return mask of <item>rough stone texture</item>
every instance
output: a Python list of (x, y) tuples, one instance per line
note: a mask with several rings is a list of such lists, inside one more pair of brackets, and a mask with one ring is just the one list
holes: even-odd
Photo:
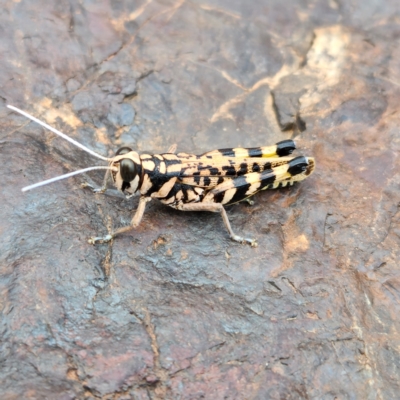
[[(1, 323), (0, 395), (1, 399), (200, 399), (391, 399), (399, 397), (400, 353), (400, 211), (400, 113), (400, 1), (283, 0), (229, 0), (63, 1), (23, 1), (3, 2), (0, 17), (0, 103), (1, 131), (0, 290)], [(65, 172), (102, 163), (4, 107), (5, 103), (16, 105), (48, 122), (94, 150), (111, 156), (123, 143), (142, 151), (162, 152), (175, 142), (181, 151), (201, 152), (221, 147), (265, 145), (295, 136), (301, 153), (316, 156), (316, 174), (295, 188), (257, 194), (253, 208), (241, 203), (228, 209), (234, 230), (259, 238), (257, 250), (229, 241), (219, 215), (176, 212), (152, 201), (138, 230), (107, 245), (89, 246), (87, 237), (127, 224), (137, 204), (112, 195), (96, 196), (79, 186), (84, 179), (101, 183), (101, 173), (73, 178), (21, 195), (21, 187)]]

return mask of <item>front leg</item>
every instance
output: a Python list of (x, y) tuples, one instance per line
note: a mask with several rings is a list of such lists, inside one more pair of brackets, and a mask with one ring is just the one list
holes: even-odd
[(202, 211), (219, 212), (222, 216), (225, 226), (228, 231), (231, 238), (233, 240), (240, 243), (246, 243), (251, 245), (251, 247), (257, 247), (257, 241), (254, 239), (244, 238), (234, 233), (231, 227), (226, 211), (221, 203), (215, 203), (209, 202), (211, 203), (191, 203), (181, 204), (177, 209), (184, 211)]
[(103, 194), (107, 189), (107, 182), (110, 176), (110, 170), (107, 170), (104, 177), (102, 186), (98, 188), (93, 187), (92, 185), (87, 182), (82, 183), (81, 186), (83, 188), (87, 188), (91, 189), (93, 193), (98, 193)]
[(140, 197), (138, 207), (133, 217), (129, 226), (123, 227), (118, 229), (112, 233), (107, 235), (103, 237), (92, 237), (87, 241), (91, 244), (102, 243), (106, 243), (110, 241), (118, 235), (119, 235), (137, 227), (140, 223), (144, 214), (147, 202), (148, 202), (152, 199), (150, 197), (146, 197), (142, 196), (144, 197)]

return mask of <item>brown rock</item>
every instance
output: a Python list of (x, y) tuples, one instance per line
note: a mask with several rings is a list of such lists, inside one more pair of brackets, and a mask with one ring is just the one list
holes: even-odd
[[(0, 215), (0, 303), (2, 311), (0, 349), (0, 399), (77, 399), (92, 398), (117, 399), (224, 399), (397, 399), (400, 369), (399, 332), (400, 277), (398, 263), (400, 257), (399, 64), (399, 1), (382, 2), (292, 1), (198, 1), (38, 2), (7, 2), (0, 16), (1, 41), (0, 90), (2, 188)], [(180, 151), (198, 152), (231, 146), (259, 146), (295, 136), (300, 153), (315, 156), (318, 165), (314, 175), (297, 187), (257, 194), (254, 207), (239, 203), (227, 211), (235, 230), (259, 239), (256, 249), (230, 242), (219, 215), (182, 213), (151, 202), (140, 228), (108, 245), (90, 246), (86, 238), (128, 223), (137, 204), (113, 195), (96, 196), (80, 188), (81, 181), (101, 182), (101, 173), (74, 178), (22, 194), (22, 186), (100, 162), (4, 107), (13, 104), (33, 114), (96, 151), (111, 156), (123, 143), (140, 151), (162, 152), (176, 142)]]

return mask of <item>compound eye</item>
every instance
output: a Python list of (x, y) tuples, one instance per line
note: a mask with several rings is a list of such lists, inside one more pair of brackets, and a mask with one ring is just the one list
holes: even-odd
[(127, 154), (128, 153), (132, 151), (132, 149), (128, 147), (122, 147), (116, 152), (116, 156), (121, 155)]
[(121, 177), (123, 181), (128, 183), (132, 181), (136, 176), (138, 172), (135, 164), (131, 159), (127, 158), (124, 158), (120, 163), (120, 171)]

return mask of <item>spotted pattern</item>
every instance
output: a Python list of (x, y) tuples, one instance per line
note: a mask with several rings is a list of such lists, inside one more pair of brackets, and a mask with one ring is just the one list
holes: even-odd
[[(216, 150), (199, 155), (184, 153), (173, 154), (169, 153), (152, 155), (148, 154), (138, 155), (134, 153), (135, 160), (141, 164), (141, 177), (137, 176), (135, 182), (121, 182), (120, 187), (128, 191), (139, 189), (142, 196), (158, 198), (163, 203), (178, 209), (184, 204), (193, 203), (220, 203), (224, 205), (232, 204), (243, 200), (262, 190), (288, 186), (304, 179), (312, 173), (315, 167), (314, 159), (301, 156), (297, 157), (289, 156), (295, 148), (293, 140), (281, 141), (274, 146), (250, 148), (239, 148)], [(124, 156), (117, 156), (119, 161)]]
[[(184, 153), (173, 154), (176, 146), (170, 148), (169, 153), (152, 155), (148, 154), (140, 155), (127, 147), (123, 152), (119, 151), (110, 163), (111, 175), (116, 187), (124, 192), (129, 196), (140, 190), (141, 197), (137, 211), (131, 222), (132, 227), (136, 227), (142, 218), (145, 208), (145, 204), (152, 198), (158, 198), (162, 203), (179, 210), (205, 211), (220, 212), (226, 227), (232, 239), (241, 243), (246, 242), (255, 247), (256, 241), (240, 237), (233, 232), (223, 206), (242, 201), (262, 190), (288, 186), (304, 179), (312, 173), (315, 167), (315, 159), (302, 156), (294, 157), (290, 156), (296, 146), (292, 140), (278, 142), (275, 146), (251, 148), (247, 149), (239, 148), (216, 150), (199, 155)], [(114, 234), (128, 230), (123, 228)], [(107, 235), (103, 240), (107, 239), (112, 235)]]
[(215, 157), (224, 157), (241, 158), (264, 157), (277, 157), (287, 156), (291, 154), (295, 150), (296, 146), (293, 140), (286, 140), (279, 142), (272, 146), (261, 147), (247, 148), (232, 148), (216, 150), (204, 153), (199, 157), (203, 157), (205, 156), (214, 158)]
[(172, 189), (181, 171), (181, 161), (177, 155), (166, 153), (168, 154), (154, 155), (154, 156), (145, 154), (141, 156), (142, 160), (143, 174), (143, 183), (140, 189), (141, 194), (147, 197), (151, 197), (162, 198)]
[(178, 183), (176, 183), (165, 197), (158, 199), (163, 203), (174, 208), (178, 208), (184, 204), (193, 203), (197, 203), (202, 201), (204, 196), (204, 189), (202, 188), (193, 187), (189, 185)]

